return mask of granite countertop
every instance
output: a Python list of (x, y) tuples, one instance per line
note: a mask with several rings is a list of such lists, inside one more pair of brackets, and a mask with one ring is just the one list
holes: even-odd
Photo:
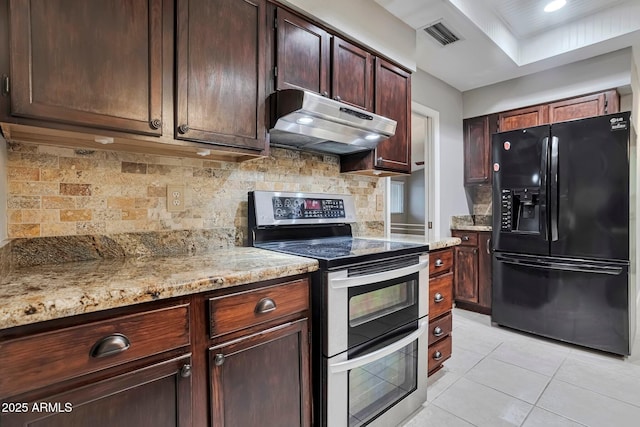
[(319, 268), (316, 260), (248, 247), (233, 247), (212, 251), (206, 254), (150, 258), (124, 258), (71, 262), (14, 269), (0, 279), (0, 329), (113, 308), (144, 302), (196, 293), (311, 272)]
[(431, 251), (459, 245), (461, 244), (461, 239), (456, 237), (447, 237), (433, 240), (429, 240), (423, 236), (415, 235), (407, 235), (393, 234), (388, 240), (403, 242), (423, 243), (429, 245), (429, 251)]
[(450, 228), (453, 230), (468, 231), (492, 231), (492, 217), (485, 215), (461, 215), (459, 216), (452, 216), (451, 219)]

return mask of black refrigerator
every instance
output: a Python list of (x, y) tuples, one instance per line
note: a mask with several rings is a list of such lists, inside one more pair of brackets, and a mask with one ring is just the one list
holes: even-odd
[(621, 355), (629, 355), (630, 349), (630, 319), (635, 322), (635, 300), (632, 296), (629, 280), (630, 239), (630, 151), (630, 112), (621, 113), (493, 134), (492, 141), (493, 180), (493, 244), (492, 321), (501, 325), (555, 339)]

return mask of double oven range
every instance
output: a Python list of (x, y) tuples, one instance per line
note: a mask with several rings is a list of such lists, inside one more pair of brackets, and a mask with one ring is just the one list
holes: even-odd
[(427, 365), (428, 291), (428, 245), (352, 237), (351, 224), (356, 221), (354, 201), (351, 195), (316, 194), (254, 191), (249, 194), (249, 244), (259, 248), (318, 259), (319, 269), (312, 278), (311, 286), (313, 415), (314, 425), (331, 427), (394, 426), (417, 410), (426, 399)]

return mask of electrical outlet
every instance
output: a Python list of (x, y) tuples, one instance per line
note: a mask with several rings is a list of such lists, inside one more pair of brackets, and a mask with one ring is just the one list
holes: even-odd
[(185, 185), (167, 185), (167, 211), (172, 212), (179, 212), (184, 211), (184, 197)]

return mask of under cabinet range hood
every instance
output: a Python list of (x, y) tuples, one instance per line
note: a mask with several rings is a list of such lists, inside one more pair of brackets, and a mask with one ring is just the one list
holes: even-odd
[(270, 96), (272, 116), (270, 131), (270, 139), (271, 145), (298, 149), (325, 152), (336, 154), (346, 154), (373, 149), (381, 141), (395, 135), (396, 121), (311, 92), (295, 89), (278, 90)]

